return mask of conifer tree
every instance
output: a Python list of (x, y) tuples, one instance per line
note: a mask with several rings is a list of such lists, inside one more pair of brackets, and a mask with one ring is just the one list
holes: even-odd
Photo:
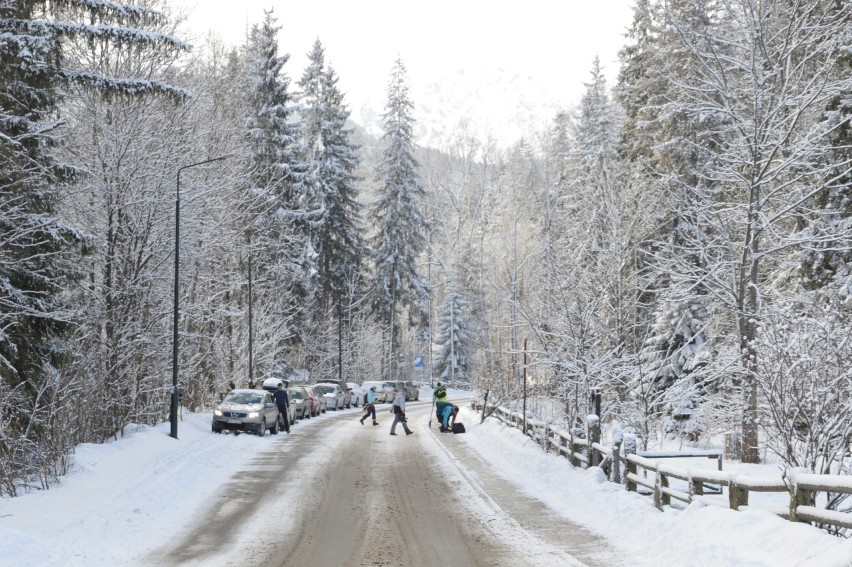
[(361, 233), (363, 229), (359, 221), (360, 207), (355, 172), (359, 162), (357, 147), (351, 140), (352, 129), (347, 126), (349, 113), (338, 85), (338, 78), (333, 68), (325, 66), (323, 49), (318, 39), (309, 55), (309, 63), (299, 84), (301, 89), (300, 108), (302, 119), (302, 132), (303, 154), (307, 169), (303, 182), (304, 202), (317, 213), (310, 223), (310, 237), (317, 256), (317, 286), (321, 304), (339, 303), (354, 275), (358, 274), (364, 253), (364, 245)]
[(439, 329), (441, 340), (439, 347), (439, 353), (435, 363), (438, 374), (442, 380), (453, 385), (469, 383), (473, 364), (475, 343), (471, 333), (468, 303), (464, 297), (460, 294), (456, 285), (451, 285), (442, 307), (442, 314), (439, 318)]
[[(80, 172), (71, 165), (59, 163), (52, 155), (63, 123), (58, 111), (66, 87), (71, 83), (112, 96), (130, 97), (159, 92), (180, 100), (188, 93), (164, 82), (131, 76), (110, 76), (77, 67), (71, 55), (76, 41), (105, 53), (135, 53), (156, 50), (178, 53), (188, 47), (173, 37), (143, 29), (166, 21), (163, 13), (146, 7), (82, 0), (7, 0), (0, 2), (0, 194), (0, 400), (0, 414), (7, 439), (15, 440), (2, 446), (5, 475), (25, 474), (54, 469), (65, 446), (60, 433), (53, 428), (55, 391), (60, 385), (58, 371), (69, 351), (62, 339), (78, 314), (63, 300), (63, 288), (80, 276), (79, 257), (87, 242), (83, 230), (60, 223), (56, 208), (62, 186)], [(5, 481), (0, 486), (15, 486)]]
[(421, 302), (430, 294), (428, 285), (417, 271), (417, 259), (425, 247), (425, 220), (421, 208), (421, 201), (425, 193), (417, 171), (419, 165), (414, 156), (412, 103), (409, 96), (405, 67), (400, 59), (394, 65), (388, 91), (388, 97), (383, 116), (384, 130), (384, 148), (381, 161), (376, 168), (376, 177), (380, 185), (378, 198), (371, 211), (371, 218), (377, 230), (372, 243), (375, 267), (374, 279), (375, 294), (373, 304), (388, 337), (390, 368), (385, 370), (395, 374), (395, 359), (398, 354), (397, 312), (400, 307), (409, 309), (409, 324), (422, 324)]
[[(825, 162), (834, 164), (823, 174), (827, 181), (824, 188), (815, 196), (803, 220), (806, 224), (801, 252), (801, 275), (804, 286), (812, 291), (827, 287), (836, 289), (840, 297), (847, 301), (852, 295), (852, 172), (849, 167), (852, 162), (852, 86), (848, 86), (834, 96), (829, 102), (824, 113), (823, 126), (826, 133), (824, 143)], [(852, 51), (847, 50), (838, 55), (837, 66), (834, 72), (836, 76), (852, 76)]]
[(351, 140), (352, 129), (346, 125), (349, 116), (335, 71), (325, 64), (323, 47), (318, 39), (308, 55), (309, 63), (299, 83), (301, 89), (300, 108), (302, 119), (302, 149), (307, 168), (302, 187), (305, 206), (316, 212), (308, 224), (308, 232), (316, 258), (315, 293), (318, 299), (318, 309), (315, 315), (315, 324), (322, 325), (324, 315), (333, 309), (337, 322), (337, 378), (342, 380), (344, 329), (351, 328), (344, 320), (344, 313), (351, 313), (351, 309), (344, 309), (344, 304), (353, 298), (351, 286), (360, 281), (361, 265), (365, 254), (361, 223), (355, 172), (359, 162), (357, 147)]
[(309, 315), (310, 291), (309, 275), (312, 270), (314, 255), (304, 227), (305, 212), (300, 185), (304, 178), (305, 168), (300, 159), (298, 141), (300, 134), (298, 125), (292, 120), (296, 107), (293, 96), (289, 91), (289, 78), (282, 71), (290, 55), (279, 55), (277, 35), (280, 28), (271, 9), (265, 12), (263, 22), (251, 29), (245, 57), (247, 86), (246, 95), (248, 111), (246, 122), (247, 158), (250, 175), (248, 190), (253, 203), (247, 212), (246, 229), (254, 257), (257, 279), (266, 283), (257, 289), (258, 307), (267, 309), (268, 324), (266, 332), (272, 342), (270, 349), (278, 358), (289, 342), (298, 339)]

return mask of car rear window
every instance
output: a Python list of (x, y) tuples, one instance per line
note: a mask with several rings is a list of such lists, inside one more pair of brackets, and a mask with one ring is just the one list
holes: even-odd
[(335, 388), (331, 386), (319, 386), (319, 389), (325, 393), (331, 393), (335, 392)]
[(298, 390), (290, 390), (290, 397), (291, 397), (295, 399), (302, 399), (303, 395), (302, 391)]

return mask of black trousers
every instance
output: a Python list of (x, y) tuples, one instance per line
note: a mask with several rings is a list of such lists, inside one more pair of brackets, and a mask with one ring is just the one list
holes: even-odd
[(279, 420), (283, 420), (284, 429), (288, 434), (290, 431), (290, 425), (289, 414), (287, 406), (278, 405), (279, 413)]
[(376, 415), (375, 404), (369, 404), (365, 406), (366, 414), (361, 418), (361, 422), (362, 421), (366, 420), (368, 416), (372, 417), (373, 422), (377, 421)]

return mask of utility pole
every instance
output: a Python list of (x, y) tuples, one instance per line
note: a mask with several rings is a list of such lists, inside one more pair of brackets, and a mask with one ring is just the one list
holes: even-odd
[(251, 239), (251, 235), (249, 235), (248, 270), (248, 339), (248, 369), (249, 387), (254, 389), (253, 368), (253, 292), (252, 285), (253, 281)]
[(179, 320), (179, 270), (180, 248), (180, 175), (183, 170), (228, 158), (232, 155), (227, 155), (183, 166), (178, 168), (176, 176), (175, 221), (174, 288), (173, 311), (173, 346), (172, 377), (172, 387), (170, 407), (170, 436), (177, 440), (178, 432), (177, 422), (178, 412), (178, 399), (179, 395), (178, 382)]

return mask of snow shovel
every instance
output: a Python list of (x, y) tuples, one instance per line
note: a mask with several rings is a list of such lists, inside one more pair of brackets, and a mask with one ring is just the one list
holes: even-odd
[[(430, 414), (430, 418), (428, 424), (428, 426), (431, 430), (432, 422), (432, 414), (434, 414), (434, 411), (431, 411)], [(432, 410), (434, 410), (435, 405), (435, 401), (433, 398)]]

